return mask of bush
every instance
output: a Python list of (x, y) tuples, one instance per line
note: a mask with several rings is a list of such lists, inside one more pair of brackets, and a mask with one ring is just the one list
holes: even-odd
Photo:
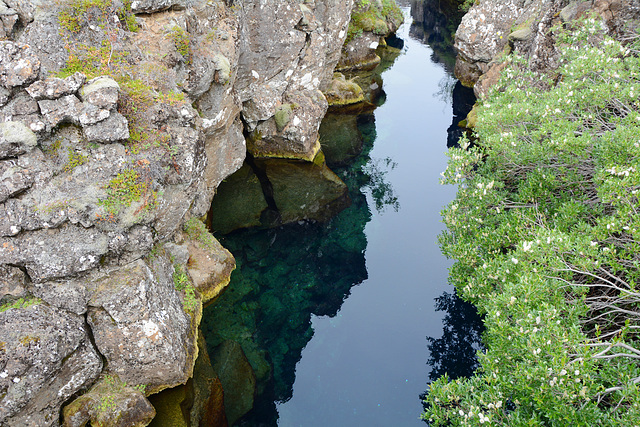
[(428, 408), (422, 417), (434, 425), (629, 425), (639, 425), (640, 343), (640, 294), (635, 285), (640, 279), (640, 205), (637, 195), (640, 185), (640, 105), (638, 101), (640, 60), (630, 50), (604, 34), (604, 25), (590, 18), (571, 31), (556, 31), (561, 58), (560, 67), (551, 74), (532, 73), (523, 59), (510, 56), (502, 79), (478, 110), (477, 146), (463, 140), (463, 148), (451, 149), (449, 165), (443, 176), (443, 183), (459, 184), (458, 196), (442, 213), (448, 229), (440, 238), (444, 254), (457, 260), (449, 276), (462, 298), (475, 304), (485, 316), (485, 350), (478, 355), (481, 366), (471, 378), (451, 381), (445, 376), (431, 384), (425, 402)]

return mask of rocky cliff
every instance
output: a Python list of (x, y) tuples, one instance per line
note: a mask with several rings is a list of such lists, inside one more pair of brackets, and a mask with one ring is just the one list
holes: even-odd
[(318, 128), (328, 104), (321, 90), (329, 86), (347, 34), (352, 1), (266, 0), (259, 1), (181, 0), (70, 0), (61, 2), (0, 0), (0, 117), (0, 426), (92, 425), (146, 425), (156, 413), (144, 396), (184, 383), (191, 377), (198, 352), (196, 341), (203, 303), (215, 297), (228, 281), (235, 264), (232, 256), (210, 235), (201, 222), (220, 183), (242, 165), (245, 155), (313, 160), (319, 151)]

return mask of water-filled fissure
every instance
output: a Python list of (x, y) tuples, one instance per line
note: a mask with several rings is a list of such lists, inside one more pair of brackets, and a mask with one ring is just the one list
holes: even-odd
[[(475, 353), (480, 347), (481, 322), (473, 307), (459, 300), (447, 282), (447, 267), (452, 263), (441, 255), (436, 239), (442, 230), (438, 212), (454, 198), (455, 188), (438, 185), (439, 174), (446, 166), (446, 151), (465, 130), (458, 126), (474, 103), (473, 91), (462, 87), (452, 76), (451, 24), (435, 1), (413, 2), (405, 8), (405, 24), (380, 52), (382, 64), (372, 72), (346, 76), (364, 88), (368, 101), (352, 110), (329, 111), (320, 128), (321, 142), (327, 166), (347, 185), (346, 203), (336, 207), (340, 212), (320, 221), (295, 220), (295, 210), (309, 207), (278, 204), (272, 193), (288, 186), (279, 180), (272, 184), (263, 172), (270, 165), (249, 164), (239, 178), (230, 177), (219, 189), (224, 200), (243, 198), (248, 205), (252, 194), (271, 193), (271, 201), (244, 206), (251, 214), (226, 211), (218, 213), (227, 234), (216, 233), (222, 244), (232, 252), (238, 265), (226, 292), (204, 312), (202, 327), (213, 362), (222, 351), (233, 364), (235, 390), (225, 390), (225, 405), (230, 424), (251, 426), (420, 425), (421, 397), (429, 381), (447, 372), (452, 377), (469, 375), (475, 367)], [(226, 217), (240, 215), (249, 226), (233, 231)], [(299, 187), (305, 185), (300, 176), (287, 172)], [(281, 218), (291, 219), (283, 226)]]

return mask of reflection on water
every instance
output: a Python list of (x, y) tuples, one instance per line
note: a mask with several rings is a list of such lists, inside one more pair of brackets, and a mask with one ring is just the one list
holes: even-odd
[[(385, 179), (386, 172), (394, 165), (389, 161), (372, 161), (368, 155), (376, 136), (374, 118), (371, 113), (353, 117), (353, 126), (331, 127), (334, 137), (346, 141), (351, 146), (334, 148), (340, 155), (328, 151), (327, 162), (348, 187), (352, 205), (326, 223), (302, 222), (271, 229), (245, 229), (220, 237), (221, 243), (235, 255), (237, 266), (227, 290), (204, 314), (202, 326), (210, 352), (229, 339), (240, 344), (254, 370), (257, 380), (257, 394), (254, 409), (239, 421), (236, 425), (255, 426), (276, 426), (278, 416), (275, 403), (291, 399), (296, 365), (304, 348), (313, 335), (310, 315), (334, 317), (353, 287), (367, 279), (365, 256), (367, 241), (364, 230), (371, 217), (365, 194), (369, 193), (379, 211), (389, 205), (397, 210), (398, 202), (391, 186)], [(340, 132), (351, 134), (356, 143), (344, 136)]]
[(482, 319), (477, 313), (475, 306), (462, 300), (454, 293), (446, 292), (436, 299), (435, 309), (446, 313), (443, 322), (443, 335), (439, 338), (427, 337), (428, 346), (430, 353), (427, 363), (432, 369), (428, 378), (433, 381), (446, 373), (452, 379), (470, 376), (477, 367), (476, 352), (482, 348), (481, 334), (484, 329)]
[[(450, 199), (448, 190), (437, 189), (437, 176), (441, 170), (446, 131), (448, 144), (462, 131), (457, 125), (472, 105), (470, 94), (435, 66), (441, 85), (422, 96), (414, 95), (428, 90), (409, 87), (406, 95), (405, 76), (410, 74), (411, 85), (422, 86), (428, 78), (422, 69), (412, 65), (409, 57), (391, 86), (405, 94), (390, 93), (390, 106), (382, 117), (379, 133), (395, 132), (393, 136), (384, 135), (383, 142), (407, 140), (410, 145), (377, 157), (370, 155), (377, 135), (373, 109), (386, 101), (380, 75), (401, 53), (397, 50), (382, 58), (381, 69), (355, 80), (368, 88), (368, 107), (347, 114), (329, 113), (321, 125), (320, 136), (327, 164), (347, 185), (352, 204), (324, 224), (304, 221), (270, 229), (244, 229), (220, 237), (221, 242), (236, 256), (237, 268), (225, 293), (205, 311), (202, 326), (210, 352), (229, 340), (239, 343), (253, 369), (257, 381), (254, 409), (235, 423), (241, 426), (275, 426), (279, 423), (277, 405), (292, 398), (297, 364), (305, 347), (314, 334), (311, 317), (326, 329), (348, 321), (343, 304), (356, 286), (367, 280), (366, 288), (399, 289), (381, 301), (365, 296), (365, 306), (375, 330), (369, 338), (369, 329), (362, 329), (357, 339), (371, 338), (371, 342), (387, 339), (381, 346), (402, 348), (410, 330), (422, 331), (414, 341), (419, 350), (407, 352), (405, 359), (385, 357), (384, 364), (413, 365), (408, 356), (414, 356), (422, 369), (427, 348), (420, 348), (427, 326), (417, 315), (423, 308), (433, 311), (431, 300), (441, 292), (446, 279), (446, 266), (433, 250), (435, 238), (422, 230), (438, 230), (437, 210)], [(481, 324), (471, 308), (452, 295), (446, 293), (435, 300), (436, 310), (445, 312), (442, 338), (428, 338), (430, 374), (432, 379), (445, 372), (451, 375), (465, 375), (474, 368)], [(389, 407), (378, 404), (376, 409), (385, 411), (385, 419), (373, 413), (355, 415), (359, 396), (342, 383), (322, 384), (335, 395), (339, 395), (344, 407), (319, 408), (332, 403), (318, 392), (318, 402), (313, 402), (315, 422), (303, 415), (304, 425), (326, 425), (327, 410), (348, 411), (362, 424), (368, 415), (378, 421), (366, 425), (389, 425), (388, 418), (419, 423), (419, 409), (414, 412), (388, 398)], [(437, 40), (440, 48), (415, 50), (413, 55), (429, 55), (450, 73), (452, 66), (447, 60), (451, 47), (446, 48), (446, 33), (428, 26), (412, 26), (409, 32), (421, 42)], [(419, 383), (407, 396), (418, 396), (427, 374), (411, 372), (386, 392), (407, 401), (404, 388)], [(341, 350), (355, 351), (346, 344), (328, 342), (317, 346), (336, 350), (329, 360), (336, 371)], [(384, 229), (378, 215), (386, 210), (399, 211), (397, 228)], [(395, 330), (395, 319), (404, 317), (404, 313), (389, 314), (393, 308), (412, 313), (410, 326), (403, 322), (405, 330)], [(412, 2), (415, 17), (432, 10), (436, 2)], [(417, 294), (408, 285), (418, 288), (431, 287), (437, 289), (427, 298), (405, 296)], [(453, 125), (445, 130), (451, 115), (440, 106), (454, 105)], [(358, 361), (348, 369), (367, 371), (375, 368), (364, 366)], [(448, 31), (450, 25), (439, 17), (432, 22)], [(322, 323), (317, 316), (330, 316), (336, 325)], [(399, 194), (392, 185), (392, 175), (402, 186)], [(290, 417), (298, 407), (305, 411), (305, 403), (287, 410)], [(396, 373), (379, 371), (374, 374), (380, 378)], [(394, 39), (390, 44), (402, 49), (404, 44)], [(416, 111), (428, 117), (411, 118)], [(412, 124), (393, 127), (406, 119)], [(439, 328), (437, 324), (426, 333), (433, 334)], [(380, 245), (380, 233), (386, 233), (384, 243)], [(370, 264), (368, 273), (365, 258), (366, 250)], [(364, 229), (369, 226), (369, 242)], [(307, 394), (314, 392), (299, 386)]]

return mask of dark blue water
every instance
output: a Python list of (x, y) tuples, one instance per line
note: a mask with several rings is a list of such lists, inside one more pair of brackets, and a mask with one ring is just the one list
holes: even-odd
[(238, 421), (241, 426), (425, 426), (418, 418), (423, 409), (420, 397), (430, 379), (447, 372), (454, 376), (467, 375), (473, 367), (478, 338), (478, 320), (472, 308), (445, 293), (454, 291), (447, 283), (449, 261), (441, 255), (436, 239), (442, 230), (439, 211), (455, 197), (455, 187), (439, 185), (440, 173), (446, 168), (446, 147), (459, 131), (451, 125), (466, 114), (452, 111), (453, 95), (462, 100), (467, 94), (450, 75), (451, 64), (445, 65), (423, 40), (424, 31), (409, 30), (411, 19), (405, 8), (406, 23), (397, 33), (406, 43), (393, 65), (382, 74), (385, 102), (372, 113), (345, 119), (344, 126), (362, 137), (362, 153), (345, 161), (328, 163), (350, 188), (351, 206), (325, 224), (303, 222), (266, 230), (241, 230), (219, 238), (236, 258), (238, 265), (227, 292), (206, 311), (202, 326), (210, 351), (225, 340), (240, 342), (259, 382), (254, 410)]
[(278, 405), (279, 426), (398, 426), (425, 425), (418, 419), (423, 407), (417, 396), (424, 392), (429, 373), (426, 336), (440, 336), (442, 332), (442, 313), (434, 311), (434, 299), (450, 288), (447, 284), (447, 268), (451, 263), (441, 255), (436, 238), (441, 231), (440, 210), (455, 196), (455, 188), (439, 185), (440, 172), (446, 168), (446, 141), (452, 113), (450, 99), (443, 95), (443, 86), (452, 84), (443, 66), (432, 62), (430, 48), (410, 38), (405, 24), (397, 35), (405, 40), (405, 51), (383, 75), (386, 103), (375, 111), (377, 137), (370, 157), (377, 159), (391, 159), (397, 166), (386, 174), (386, 179), (393, 188), (399, 204), (399, 211), (374, 212), (364, 231), (367, 237), (366, 260), (368, 279), (354, 289), (335, 317), (312, 316), (314, 336), (304, 350), (297, 367), (292, 400)]

